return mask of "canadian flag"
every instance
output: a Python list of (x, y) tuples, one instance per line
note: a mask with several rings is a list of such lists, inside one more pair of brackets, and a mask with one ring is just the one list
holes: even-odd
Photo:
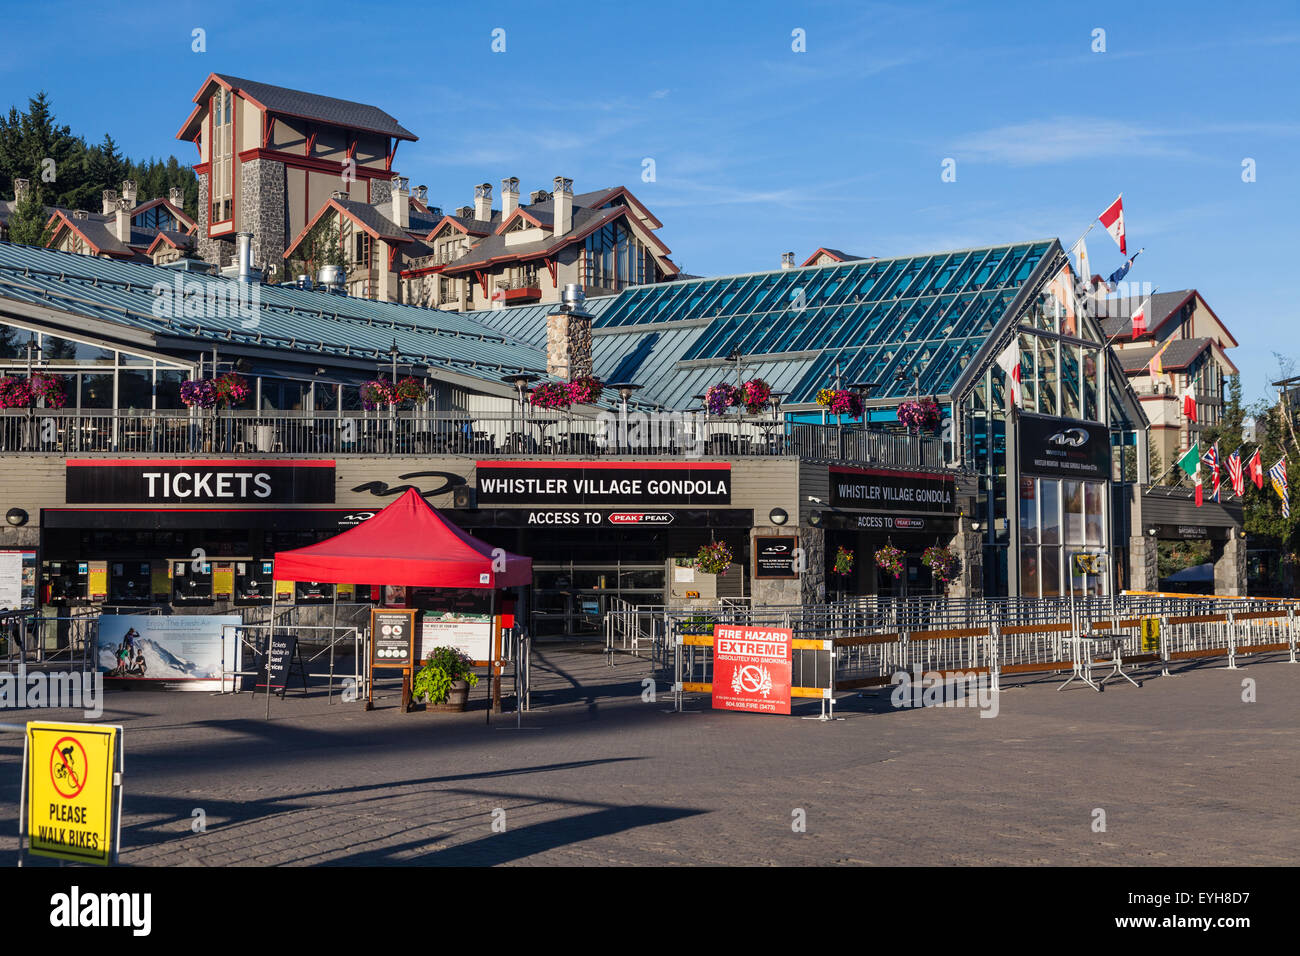
[(1183, 413), (1186, 420), (1192, 423), (1197, 423), (1196, 403), (1194, 394), (1193, 383), (1189, 381), (1187, 387), (1182, 395), (1183, 405)]
[(1141, 335), (1146, 334), (1147, 328), (1144, 306), (1145, 306), (1145, 301), (1133, 314), (1131, 318), (1132, 326), (1131, 336), (1134, 340)]
[(1009, 404), (1020, 408), (1022, 396), (1020, 366), (1020, 352), (1017, 338), (1013, 340), (1004, 351), (1000, 353), (996, 361), (1008, 378)]
[(1098, 217), (1105, 229), (1117, 243), (1122, 255), (1127, 255), (1124, 219), (1121, 193), (1119, 197)]

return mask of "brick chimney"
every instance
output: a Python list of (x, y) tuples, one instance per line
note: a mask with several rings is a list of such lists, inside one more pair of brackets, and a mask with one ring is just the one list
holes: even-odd
[(512, 177), (501, 181), (502, 221), (511, 215), (519, 206), (519, 181), (517, 177)]
[(400, 176), (394, 176), (391, 181), (392, 186), (391, 199), (391, 211), (390, 218), (401, 229), (408, 229), (410, 224), (409, 213), (409, 178)]
[(129, 203), (129, 209), (134, 209), (137, 204), (137, 194), (138, 196), (137, 183), (133, 180), (124, 180), (121, 187), (121, 197)]
[(30, 191), (30, 180), (16, 177), (13, 181), (15, 196), (15, 205), (20, 204), (25, 201)]
[(183, 209), (184, 193), (182, 187), (171, 187), (169, 191), (169, 202), (178, 209)]
[(116, 190), (110, 189), (105, 189), (102, 194), (102, 215), (106, 216), (110, 216), (114, 214), (119, 196)]
[(573, 200), (572, 179), (557, 176), (554, 180), (553, 198), (554, 202), (553, 217), (553, 236), (562, 236), (571, 231), (573, 220)]
[(131, 237), (131, 213), (134, 203), (126, 198), (119, 198), (116, 203), (115, 210), (114, 235), (124, 244), (129, 244)]
[(581, 285), (574, 283), (565, 284), (562, 304), (547, 316), (547, 372), (568, 381), (592, 373), (592, 338), (591, 333), (592, 315), (584, 309), (585, 296)]
[(488, 182), (475, 186), (474, 219), (481, 221), (490, 221), (492, 208), (492, 187)]

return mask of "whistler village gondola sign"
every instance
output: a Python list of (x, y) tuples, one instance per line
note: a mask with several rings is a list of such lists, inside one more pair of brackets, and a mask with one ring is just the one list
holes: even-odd
[(729, 504), (731, 500), (731, 472), (729, 463), (686, 462), (682, 463), (648, 462), (631, 465), (616, 463), (482, 462), (477, 464), (477, 500), (480, 505), (602, 505), (606, 506), (687, 504), (700, 506)]
[(941, 514), (952, 514), (956, 512), (956, 483), (952, 477), (935, 474), (865, 469), (845, 466), (831, 466), (830, 471), (830, 503), (838, 507), (886, 512), (896, 511)]

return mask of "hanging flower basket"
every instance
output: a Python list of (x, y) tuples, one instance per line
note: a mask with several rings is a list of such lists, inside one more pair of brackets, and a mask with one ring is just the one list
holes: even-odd
[(855, 559), (853, 551), (840, 546), (838, 547), (835, 555), (833, 568), (834, 572), (842, 576), (846, 576), (852, 573)]
[(230, 372), (221, 376), (215, 380), (215, 386), (218, 403), (224, 407), (231, 407), (242, 405), (250, 395), (250, 389), (246, 381), (238, 373)]
[(733, 554), (725, 542), (717, 541), (700, 547), (695, 560), (695, 569), (704, 573), (715, 574), (723, 573), (733, 561)]
[(877, 550), (875, 554), (876, 565), (897, 579), (901, 576), (904, 567), (903, 560), (904, 553), (899, 549), (890, 545), (886, 545)]
[(829, 409), (835, 415), (847, 415), (851, 418), (862, 417), (863, 407), (860, 397), (852, 391), (840, 389), (840, 390), (827, 388), (819, 391), (816, 399), (818, 404)]
[(950, 549), (946, 547), (933, 546), (928, 548), (924, 551), (921, 559), (923, 564), (931, 569), (932, 575), (946, 586), (956, 577), (960, 569), (960, 562), (958, 556)]
[(605, 385), (598, 379), (592, 376), (582, 376), (569, 382), (567, 386), (569, 400), (573, 404), (593, 404), (598, 401)]
[(413, 406), (426, 400), (428, 393), (424, 383), (413, 377), (406, 377), (399, 381), (393, 391), (393, 403), (402, 406)]
[(914, 431), (932, 430), (938, 426), (941, 420), (941, 412), (938, 405), (931, 398), (924, 398), (917, 401), (908, 401), (901, 403), (897, 410), (898, 421)]
[(711, 415), (724, 415), (728, 409), (741, 404), (741, 390), (727, 383), (723, 382), (709, 387), (704, 393), (704, 401), (707, 412)]
[(546, 382), (538, 385), (529, 392), (529, 404), (536, 408), (547, 409), (566, 409), (572, 404), (568, 384)]
[(762, 378), (755, 378), (745, 382), (741, 390), (740, 400), (749, 414), (757, 414), (767, 406), (771, 395), (771, 388)]
[(31, 401), (31, 391), (29, 381), (25, 378), (14, 376), (0, 377), (0, 408), (20, 408), (27, 407)]
[(210, 408), (215, 407), (218, 401), (218, 391), (215, 381), (203, 379), (201, 380), (187, 380), (180, 386), (180, 398), (183, 404), (192, 408)]
[(387, 379), (379, 379), (364, 382), (360, 388), (360, 398), (364, 410), (373, 411), (379, 407), (393, 404), (395, 396), (393, 385)]
[(30, 379), (30, 384), (33, 403), (44, 398), (46, 408), (62, 408), (65, 404), (66, 400), (62, 378), (50, 374), (34, 373)]

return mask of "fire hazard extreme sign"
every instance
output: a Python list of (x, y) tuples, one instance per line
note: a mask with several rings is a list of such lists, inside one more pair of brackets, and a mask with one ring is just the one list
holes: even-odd
[(714, 657), (712, 691), (712, 707), (753, 713), (789, 715), (791, 711), (792, 631), (788, 629), (717, 625), (714, 631)]
[(31, 722), (27, 723), (28, 812), (28, 849), (34, 854), (88, 863), (108, 864), (112, 859), (114, 774), (120, 728), (100, 725)]

